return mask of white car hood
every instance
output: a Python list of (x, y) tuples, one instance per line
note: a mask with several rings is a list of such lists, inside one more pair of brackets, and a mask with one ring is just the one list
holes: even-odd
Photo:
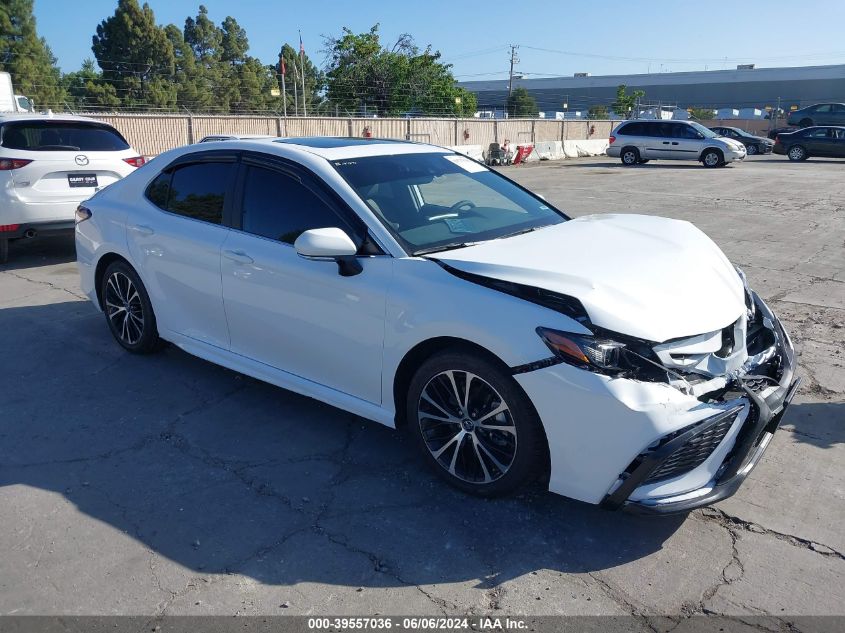
[(725, 255), (706, 235), (689, 222), (651, 216), (606, 214), (586, 216), (517, 236), (494, 240), (429, 256), (462, 271), (536, 287), (579, 298), (594, 324), (621, 333), (657, 342), (719, 330), (734, 322), (745, 310), (743, 283)]

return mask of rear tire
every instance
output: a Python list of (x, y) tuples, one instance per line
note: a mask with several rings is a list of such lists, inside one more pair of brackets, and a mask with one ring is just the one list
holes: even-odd
[(137, 354), (148, 354), (156, 352), (164, 346), (158, 334), (155, 315), (147, 292), (140, 278), (132, 267), (124, 261), (115, 261), (109, 265), (103, 275), (101, 286), (101, 303), (109, 329), (116, 340), (127, 351)]
[(804, 128), (813, 126), (813, 121), (808, 118), (804, 118), (806, 119), (802, 119), (799, 123), (799, 128)]
[(789, 160), (797, 162), (806, 160), (808, 157), (806, 150), (803, 146), (799, 145), (795, 145), (790, 147), (787, 153)]
[(525, 487), (544, 473), (548, 461), (548, 448), (542, 424), (531, 402), (510, 374), (496, 362), (471, 351), (452, 349), (437, 353), (421, 364), (410, 383), (406, 403), (407, 428), (428, 464), (437, 475), (464, 492), (489, 497), (504, 495)]
[(624, 166), (633, 166), (639, 163), (641, 159), (639, 151), (633, 147), (626, 147), (622, 149), (620, 155), (620, 159)]
[(8, 262), (9, 252), (9, 240), (4, 238), (0, 240), (0, 264), (4, 264)]
[(724, 158), (722, 152), (716, 149), (707, 149), (701, 157), (701, 161), (704, 167), (711, 168), (715, 168), (724, 164)]

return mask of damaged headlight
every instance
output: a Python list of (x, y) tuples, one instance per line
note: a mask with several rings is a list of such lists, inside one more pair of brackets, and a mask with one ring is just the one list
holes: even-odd
[(579, 368), (607, 375), (633, 378), (643, 380), (665, 382), (667, 378), (667, 369), (662, 366), (649, 345), (634, 339), (625, 339), (599, 334), (593, 336), (577, 334), (539, 327), (536, 331), (556, 357), (569, 364)]

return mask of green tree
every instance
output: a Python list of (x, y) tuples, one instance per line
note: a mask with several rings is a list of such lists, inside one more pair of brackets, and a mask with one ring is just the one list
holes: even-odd
[(691, 119), (698, 120), (706, 120), (713, 119), (715, 115), (714, 109), (710, 108), (702, 108), (695, 107), (687, 109)]
[(56, 60), (44, 39), (38, 37), (33, 12), (33, 0), (0, 0), (0, 31), (3, 35), (0, 39), (0, 69), (11, 74), (15, 91), (31, 98), (40, 107), (45, 108), (62, 109), (66, 97), (66, 93), (62, 84), (59, 70), (56, 66)]
[(603, 120), (609, 118), (608, 108), (604, 105), (592, 105), (588, 110), (587, 118), (592, 119), (599, 119)]
[(616, 99), (611, 106), (615, 113), (621, 116), (627, 117), (631, 115), (638, 102), (646, 93), (641, 90), (636, 90), (629, 94), (627, 92), (627, 86), (623, 84), (617, 87)]
[(164, 29), (156, 24), (153, 11), (146, 2), (141, 8), (137, 0), (118, 0), (118, 5), (114, 15), (104, 20), (97, 27), (92, 44), (92, 49), (102, 72), (102, 80), (113, 85), (124, 107), (141, 110), (154, 109), (174, 109), (178, 90), (174, 83), (175, 61), (173, 46)]
[(65, 74), (62, 79), (67, 95), (66, 103), (75, 111), (86, 111), (107, 109), (112, 110), (117, 108), (122, 104), (113, 85), (103, 80), (102, 73), (97, 70), (95, 63), (92, 59), (86, 59), (80, 70)]
[(506, 103), (506, 110), (509, 117), (537, 117), (539, 113), (536, 101), (525, 88), (519, 87), (513, 90)]
[(381, 115), (400, 115), (404, 113), (461, 115), (471, 107), (474, 113), (476, 104), (467, 92), (457, 87), (450, 65), (442, 63), (440, 53), (429, 47), (421, 49), (408, 34), (401, 35), (390, 48), (382, 46), (376, 23), (368, 32), (357, 34), (345, 27), (339, 37), (326, 37), (325, 44), (328, 55), (326, 78), (326, 95), (330, 105), (346, 113), (371, 113)]

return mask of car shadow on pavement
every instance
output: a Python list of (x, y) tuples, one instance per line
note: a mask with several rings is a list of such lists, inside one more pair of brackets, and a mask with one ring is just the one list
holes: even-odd
[(30, 239), (20, 239), (12, 241), (9, 246), (9, 262), (0, 265), (0, 271), (9, 270), (19, 270), (44, 266), (44, 265), (76, 262), (74, 235), (72, 231), (65, 235), (55, 235), (47, 237), (37, 237)]
[[(129, 356), (113, 342), (101, 318), (86, 301), (0, 309), (0, 331), (18, 333), (8, 340), (0, 392), (3, 414), (0, 418), (0, 487), (23, 486), (55, 493), (73, 505), (43, 499), (47, 506), (15, 521), (43, 527), (44, 516), (61, 526), (58, 540), (120, 558), (124, 532), (153, 554), (179, 564), (193, 573), (239, 573), (276, 586), (308, 581), (334, 585), (379, 587), (412, 584), (467, 582), (478, 588), (492, 588), (507, 580), (544, 569), (568, 573), (594, 572), (654, 555), (685, 521), (683, 516), (655, 518), (609, 512), (538, 490), (498, 501), (470, 497), (454, 491), (425, 468), (403, 435), (321, 403), (228, 371), (169, 347), (155, 356)], [(842, 405), (793, 405), (788, 422), (842, 415)], [(843, 426), (831, 426), (827, 443), (842, 442)], [(79, 521), (75, 509), (103, 524)]]

